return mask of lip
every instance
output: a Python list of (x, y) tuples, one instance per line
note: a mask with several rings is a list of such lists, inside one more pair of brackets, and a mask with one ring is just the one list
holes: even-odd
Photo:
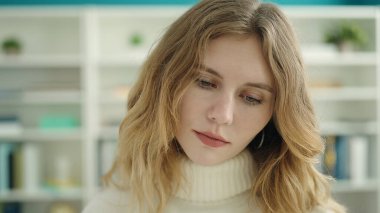
[(229, 143), (227, 140), (220, 136), (209, 132), (199, 132), (194, 130), (195, 133), (198, 138), (204, 144), (208, 146), (216, 148), (219, 147), (226, 145)]

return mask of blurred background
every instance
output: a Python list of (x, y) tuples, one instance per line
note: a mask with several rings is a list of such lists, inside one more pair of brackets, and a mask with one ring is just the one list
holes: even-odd
[[(75, 213), (80, 211), (86, 203), (100, 188), (102, 175), (109, 169), (114, 156), (119, 124), (126, 112), (126, 97), (146, 56), (168, 26), (197, 0), (95, 0), (18, 0), (8, 1), (0, 0), (0, 206), (0, 213)], [(380, 0), (316, 0), (305, 2), (301, 0), (267, 1), (279, 4), (291, 20), (300, 41), (302, 53), (305, 60), (308, 82), (323, 136), (326, 140), (326, 151), (320, 158), (319, 170), (336, 178), (332, 189), (335, 198), (348, 207), (350, 213), (380, 213), (380, 167), (379, 163), (380, 149), (380, 102)]]

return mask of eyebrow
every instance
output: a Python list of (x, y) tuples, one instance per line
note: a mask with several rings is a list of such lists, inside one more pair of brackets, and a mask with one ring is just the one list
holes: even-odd
[[(245, 84), (246, 86), (253, 87), (265, 90), (271, 93), (275, 92), (274, 91), (273, 89), (270, 85), (263, 83), (255, 83), (249, 82)], [(223, 79), (223, 77), (215, 70), (211, 68), (207, 67), (203, 65), (200, 65), (201, 69), (209, 73), (218, 77), (219, 78)]]

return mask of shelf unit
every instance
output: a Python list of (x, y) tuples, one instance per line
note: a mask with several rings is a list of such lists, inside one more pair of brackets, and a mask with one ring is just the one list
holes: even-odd
[(60, 141), (70, 142), (74, 142), (81, 141), (82, 137), (82, 133), (81, 129), (77, 128), (66, 129), (62, 130), (43, 130), (36, 128), (34, 129), (23, 129), (20, 133), (14, 134), (0, 134), (1, 141), (2, 140), (4, 140), (12, 142), (24, 141), (41, 142), (54, 142), (58, 137)]
[(57, 192), (51, 191), (50, 192), (47, 190), (43, 191), (43, 190), (31, 193), (28, 193), (21, 190), (14, 190), (14, 191), (3, 193), (0, 194), (0, 198), (2, 202), (39, 202), (43, 201), (44, 202), (48, 201), (50, 202), (58, 200), (73, 201), (77, 201), (82, 199), (82, 194), (80, 190), (70, 190)]
[[(22, 212), (48, 212), (52, 204), (58, 202), (69, 203), (79, 211), (82, 207), (83, 195), (81, 184), (85, 181), (85, 175), (82, 171), (85, 165), (82, 145), (86, 142), (85, 128), (86, 118), (83, 114), (86, 104), (83, 100), (84, 89), (81, 75), (83, 68), (83, 54), (80, 44), (82, 43), (81, 26), (83, 11), (77, 8), (64, 9), (56, 8), (0, 8), (0, 25), (2, 29), (0, 33), (0, 41), (12, 36), (18, 38), (23, 46), (20, 55), (8, 55), (1, 51), (0, 56), (0, 117), (9, 115), (17, 117), (17, 128), (12, 131), (1, 131), (0, 138), (0, 144), (9, 144), (23, 150), (23, 162), (30, 160), (30, 148), (39, 151), (32, 158), (37, 175), (28, 173), (20, 177), (24, 182), (15, 188), (1, 188), (0, 193), (0, 203), (22, 202)], [(51, 128), (51, 124), (44, 123), (56, 119), (68, 117), (75, 121), (77, 125)], [(66, 168), (66, 174), (74, 184), (66, 185), (52, 184), (52, 180), (57, 180), (61, 172), (56, 169), (62, 166)], [(38, 176), (33, 189), (28, 188), (26, 179), (35, 175)], [(27, 169), (21, 169), (26, 173)], [(27, 146), (29, 151), (25, 151)]]
[[(380, 151), (379, 128), (379, 120), (380, 108), (378, 103), (380, 90), (379, 81), (380, 66), (379, 49), (380, 36), (379, 31), (379, 8), (373, 7), (290, 7), (285, 9), (295, 28), (301, 44), (309, 79), (310, 90), (320, 123), (321, 131), (323, 135), (343, 136), (348, 138), (357, 136), (366, 137), (369, 152), (364, 155), (368, 158), (366, 179), (360, 182), (356, 182), (349, 179), (339, 180), (332, 184), (335, 198), (348, 207), (349, 212), (380, 212), (379, 166), (376, 162), (380, 160), (377, 155)], [(351, 23), (360, 26), (365, 32), (368, 38), (368, 42), (360, 48), (355, 49), (351, 52), (339, 52), (332, 46), (323, 44), (324, 32), (332, 29), (342, 23)], [(348, 140), (344, 142), (350, 143), (352, 141)]]
[[(0, 143), (27, 144), (31, 143), (42, 147), (44, 160), (50, 162), (42, 164), (45, 169), (42, 173), (45, 177), (54, 174), (54, 159), (61, 149), (66, 153), (70, 153), (70, 170), (80, 186), (71, 190), (51, 191), (43, 189), (32, 193), (16, 190), (0, 193), (0, 203), (18, 201), (24, 203), (29, 212), (37, 212), (46, 211), (50, 202), (72, 202), (79, 210), (99, 189), (100, 175), (107, 167), (112, 159), (112, 150), (116, 143), (119, 124), (126, 112), (126, 97), (131, 86), (137, 77), (138, 71), (146, 56), (169, 24), (184, 12), (189, 7), (177, 6), (145, 6), (89, 7), (0, 8), (0, 41), (11, 34), (20, 37), (25, 47), (19, 56), (10, 56), (0, 53), (0, 90), (11, 91), (4, 97), (0, 92), (0, 116), (11, 113), (18, 114), (22, 129), (14, 134), (0, 134)], [(368, 180), (360, 184), (347, 180), (339, 180), (333, 183), (334, 196), (349, 208), (351, 212), (380, 212), (380, 168), (378, 155), (380, 151), (380, 128), (378, 124), (380, 120), (380, 33), (380, 7), (284, 7), (285, 13), (290, 17), (299, 38), (309, 78), (310, 90), (320, 122), (322, 135), (366, 135), (370, 143)], [(333, 50), (330, 46), (322, 46), (323, 31), (344, 20), (348, 20), (361, 25), (368, 34), (369, 43), (358, 51), (343, 54)], [(46, 114), (56, 113), (73, 116), (79, 121), (79, 125), (73, 128), (44, 131), (39, 127), (38, 118)], [(41, 88), (48, 93), (32, 93), (37, 85), (37, 91)], [(138, 41), (134, 40), (137, 35)]]

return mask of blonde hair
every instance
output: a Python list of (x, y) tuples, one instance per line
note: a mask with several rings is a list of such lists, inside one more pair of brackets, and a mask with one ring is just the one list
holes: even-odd
[[(318, 206), (328, 208), (338, 213), (345, 210), (331, 198), (328, 179), (314, 168), (316, 156), (323, 151), (324, 145), (319, 133), (314, 114), (305, 86), (304, 67), (292, 28), (284, 14), (273, 4), (262, 4), (253, 0), (204, 0), (190, 9), (172, 24), (146, 60), (139, 77), (128, 98), (128, 112), (120, 127), (120, 135), (117, 156), (112, 168), (105, 177), (106, 184), (113, 183), (120, 187), (127, 188), (140, 204), (140, 209), (144, 208), (150, 212), (163, 212), (167, 203), (181, 182), (181, 172), (178, 160), (181, 156), (175, 137), (176, 128), (179, 122), (179, 107), (183, 94), (198, 74), (208, 42), (212, 39), (228, 34), (251, 35), (258, 35), (262, 43), (262, 50), (271, 69), (274, 80), (276, 97), (273, 117), (264, 130), (266, 136), (264, 145), (259, 149), (249, 146), (258, 165), (259, 171), (252, 189), (252, 199), (259, 203), (264, 213), (305, 213)], [(115, 174), (119, 175), (119, 180), (111, 179)]]

